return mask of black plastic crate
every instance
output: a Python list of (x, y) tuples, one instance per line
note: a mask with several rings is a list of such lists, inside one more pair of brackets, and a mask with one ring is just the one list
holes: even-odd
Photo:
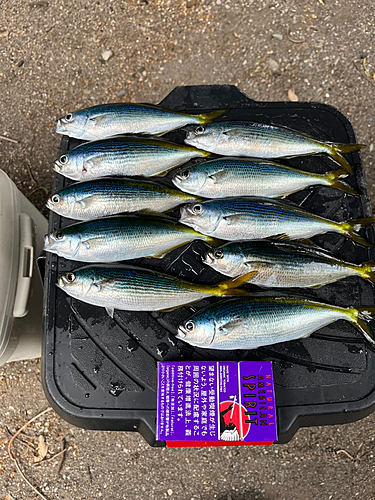
[[(44, 389), (49, 402), (63, 418), (74, 425), (90, 429), (139, 431), (152, 446), (162, 446), (166, 443), (155, 441), (156, 413), (156, 365), (157, 361), (196, 360), (269, 360), (273, 361), (277, 407), (279, 443), (288, 442), (299, 427), (351, 422), (369, 415), (375, 408), (375, 352), (353, 325), (341, 320), (314, 332), (309, 338), (248, 351), (219, 351), (194, 348), (175, 338), (175, 327), (195, 310), (219, 299), (212, 298), (169, 312), (129, 312), (116, 310), (112, 320), (103, 308), (95, 307), (69, 297), (55, 286), (59, 274), (83, 265), (47, 253), (45, 263), (44, 286), (44, 329), (42, 363)], [(335, 108), (317, 103), (254, 102), (233, 86), (194, 86), (175, 88), (160, 104), (169, 109), (197, 112), (226, 108), (230, 109), (222, 120), (248, 120), (286, 126), (325, 141), (353, 143), (357, 140), (350, 122)], [(358, 166), (347, 182), (362, 192), (361, 196), (350, 195), (329, 187), (315, 186), (289, 196), (290, 200), (317, 214), (339, 221), (371, 216), (371, 211), (359, 154), (348, 155), (349, 162)], [(137, 259), (130, 262), (190, 280), (211, 283), (220, 281), (224, 277), (202, 264), (200, 256), (206, 248), (203, 242), (197, 241), (173, 251), (161, 259)], [(373, 286), (356, 276), (313, 290), (294, 290), (293, 294), (300, 293), (307, 297), (342, 306), (374, 306)], [(375, 249), (357, 244), (335, 232), (312, 238), (315, 242), (335, 255), (350, 262), (360, 263), (375, 258)], [(340, 168), (331, 158), (322, 155), (290, 159), (285, 164), (320, 173)], [(55, 230), (74, 222), (51, 213), (48, 229)], [(61, 154), (77, 145), (80, 141), (63, 136), (61, 144)], [(183, 142), (185, 131), (168, 132), (165, 137), (177, 142)], [(55, 188), (59, 190), (72, 182), (57, 174)], [(375, 244), (374, 229), (370, 226), (360, 234)], [(169, 174), (162, 181), (172, 186)]]

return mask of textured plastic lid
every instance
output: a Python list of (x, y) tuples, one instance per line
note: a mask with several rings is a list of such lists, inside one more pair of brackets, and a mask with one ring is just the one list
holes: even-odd
[(8, 346), (10, 337), (13, 320), (13, 313), (18, 274), (19, 246), (19, 204), (18, 197), (15, 185), (4, 172), (0, 169), (0, 360)]
[[(367, 416), (375, 408), (375, 351), (352, 324), (340, 320), (313, 333), (311, 337), (252, 350), (224, 351), (195, 348), (175, 338), (177, 325), (191, 315), (193, 311), (217, 300), (212, 298), (168, 312), (152, 312), (116, 311), (112, 320), (103, 308), (92, 306), (68, 296), (54, 285), (59, 274), (83, 265), (49, 254), (46, 259), (45, 292), (45, 330), (42, 359), (43, 381), (46, 394), (52, 405), (61, 416), (73, 424), (87, 428), (106, 430), (138, 430), (152, 445), (161, 446), (165, 444), (155, 440), (156, 394), (156, 361), (212, 361), (268, 360), (273, 362), (279, 442), (287, 442), (300, 426), (319, 425), (348, 422)], [(321, 140), (345, 143), (357, 142), (351, 123), (337, 109), (317, 103), (254, 102), (233, 86), (176, 87), (161, 103), (164, 107), (189, 112), (198, 112), (230, 108), (223, 120), (249, 120), (286, 126)], [(359, 154), (348, 155), (349, 162), (359, 166), (346, 182), (363, 194), (356, 196), (325, 186), (313, 186), (287, 197), (292, 201), (316, 214), (338, 221), (371, 216), (371, 211)], [(205, 250), (205, 243), (196, 241), (167, 254), (163, 259), (137, 259), (134, 263), (199, 283), (218, 283), (223, 277), (203, 264), (200, 256)], [(300, 289), (299, 293), (306, 297), (340, 306), (374, 306), (374, 289), (372, 284), (358, 277), (349, 277), (342, 281), (309, 291)], [(364, 247), (335, 232), (313, 237), (315, 242), (339, 258), (355, 263), (375, 260), (374, 248)], [(337, 164), (326, 155), (292, 158), (286, 164), (311, 172), (323, 173), (338, 168)], [(51, 213), (49, 230), (56, 230), (74, 222)], [(61, 155), (80, 142), (63, 136), (61, 144)], [(186, 132), (179, 130), (165, 135), (172, 141), (183, 143)], [(72, 182), (57, 174), (55, 188), (60, 189)], [(360, 233), (371, 242), (375, 241), (373, 227), (368, 227)], [(171, 186), (169, 173), (162, 181)], [(250, 290), (260, 292), (254, 285)]]

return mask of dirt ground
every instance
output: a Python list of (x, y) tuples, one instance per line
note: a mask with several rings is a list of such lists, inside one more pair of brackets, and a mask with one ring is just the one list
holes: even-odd
[[(253, 99), (265, 101), (287, 100), (292, 91), (302, 101), (317, 101), (331, 104), (347, 115), (356, 130), (358, 142), (368, 145), (362, 154), (370, 196), (375, 207), (374, 141), (375, 53), (375, 23), (373, 2), (369, 0), (160, 0), (40, 1), (0, 0), (0, 166), (38, 208), (43, 210), (47, 192), (51, 193), (54, 176), (51, 166), (57, 154), (60, 139), (54, 132), (56, 119), (70, 111), (97, 103), (129, 101), (158, 103), (177, 85), (233, 83)], [(375, 415), (350, 425), (300, 430), (289, 444), (281, 446), (232, 449), (171, 450), (150, 448), (138, 434), (85, 431), (68, 425), (51, 411), (28, 427), (15, 447), (22, 469), (32, 483), (49, 499), (131, 499), (158, 498), (239, 500), (243, 499), (332, 499), (375, 498)], [(48, 407), (40, 382), (40, 362), (30, 361), (10, 364), (0, 369), (0, 493), (2, 498), (19, 500), (37, 498), (36, 493), (22, 481), (7, 453), (8, 436), (40, 411)], [(57, 475), (61, 455), (41, 465), (32, 465), (43, 453), (44, 443), (48, 445), (48, 458), (66, 446), (65, 459)], [(113, 55), (105, 62), (102, 53), (111, 50)]]

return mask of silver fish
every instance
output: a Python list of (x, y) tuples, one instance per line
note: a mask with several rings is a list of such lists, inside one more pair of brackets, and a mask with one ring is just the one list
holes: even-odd
[(257, 197), (233, 198), (220, 199), (189, 204), (180, 208), (180, 222), (188, 225), (200, 232), (226, 241), (259, 239), (282, 236), (286, 239), (306, 239), (312, 236), (332, 231), (346, 236), (366, 246), (373, 246), (356, 233), (364, 226), (375, 222), (373, 217), (352, 221), (336, 222), (313, 214), (300, 207), (279, 200)]
[(124, 216), (122, 217), (112, 217), (79, 223), (55, 231), (45, 236), (44, 250), (58, 255), (67, 259), (86, 262), (113, 262), (151, 256), (160, 257), (172, 249), (197, 239), (211, 242), (212, 238), (201, 234), (188, 227), (171, 220), (158, 217), (134, 216)]
[(96, 306), (105, 307), (109, 315), (113, 317), (114, 309), (122, 310), (153, 311), (170, 309), (201, 300), (202, 298), (211, 296), (246, 295), (246, 291), (234, 289), (243, 283), (243, 278), (213, 285), (193, 284), (174, 277), (153, 271), (130, 266), (116, 267), (97, 267), (92, 266), (70, 271), (59, 277), (57, 286), (72, 297)]
[(184, 126), (188, 124), (203, 124), (208, 123), (213, 119), (224, 114), (227, 110), (222, 110), (194, 115), (186, 113), (164, 109), (158, 106), (132, 103), (119, 103), (98, 105), (69, 113), (64, 117), (58, 120), (56, 129), (57, 133), (84, 140), (92, 141), (122, 134), (136, 134), (159, 135)]
[(325, 153), (329, 155), (351, 174), (353, 169), (342, 154), (354, 152), (365, 146), (357, 144), (339, 144), (327, 142), (323, 142), (284, 127), (252, 122), (223, 122), (204, 125), (200, 125), (188, 133), (184, 142), (219, 155), (230, 156), (244, 156), (260, 158), (289, 158), (297, 156)]
[(204, 263), (221, 273), (228, 276), (236, 277), (252, 271), (257, 271), (251, 278), (251, 283), (259, 286), (274, 287), (315, 287), (334, 282), (349, 276), (359, 276), (375, 284), (375, 262), (367, 262), (363, 264), (353, 264), (343, 261), (316, 247), (311, 247), (293, 242), (287, 242), (271, 240), (249, 241), (231, 242), (208, 251), (204, 258)]
[(272, 198), (284, 196), (313, 185), (323, 185), (335, 187), (352, 194), (358, 194), (358, 192), (340, 180), (348, 176), (347, 172), (341, 168), (335, 171), (321, 174), (307, 172), (266, 160), (230, 158), (220, 158), (181, 168), (172, 178), (172, 182), (179, 188), (185, 192), (202, 196), (206, 198), (222, 198), (234, 196), (264, 196)]
[(62, 216), (78, 220), (90, 220), (123, 213), (142, 212), (159, 213), (167, 211), (183, 203), (196, 200), (195, 196), (186, 194), (148, 180), (103, 178), (71, 185), (52, 195), (47, 201), (46, 205), (49, 209)]
[(230, 350), (241, 349), (255, 349), (260, 347), (307, 337), (316, 330), (341, 319), (348, 321), (358, 329), (372, 345), (375, 345), (374, 333), (366, 322), (373, 318), (375, 313), (375, 307), (353, 307), (345, 308), (299, 299), (268, 297), (252, 298), (235, 299), (214, 304), (199, 311), (178, 327), (178, 338), (194, 346), (212, 349)]
[(106, 176), (142, 176), (149, 177), (162, 174), (173, 168), (182, 164), (193, 158), (204, 158), (211, 154), (189, 146), (176, 144), (162, 139), (150, 138), (120, 137), (105, 140), (86, 143), (80, 145), (61, 156), (54, 164), (54, 170), (64, 176), (77, 181), (87, 181)]

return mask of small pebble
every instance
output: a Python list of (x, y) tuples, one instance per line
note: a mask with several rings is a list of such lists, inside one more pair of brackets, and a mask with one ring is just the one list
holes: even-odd
[(124, 90), (119, 90), (118, 92), (118, 96), (121, 97), (127, 96), (126, 95), (126, 91)]
[(280, 66), (278, 62), (271, 58), (267, 60), (267, 67), (270, 71), (274, 73), (278, 71)]
[(101, 56), (104, 61), (108, 61), (113, 55), (113, 51), (111, 50), (107, 50), (103, 52)]
[(369, 149), (369, 150), (371, 153), (374, 149), (374, 145), (375, 144), (371, 143)]
[(276, 33), (272, 34), (272, 37), (277, 39), (279, 40), (283, 40), (283, 35), (281, 34)]
[(171, 495), (172, 497), (173, 491), (172, 489), (168, 489), (167, 492), (167, 493), (170, 497)]

